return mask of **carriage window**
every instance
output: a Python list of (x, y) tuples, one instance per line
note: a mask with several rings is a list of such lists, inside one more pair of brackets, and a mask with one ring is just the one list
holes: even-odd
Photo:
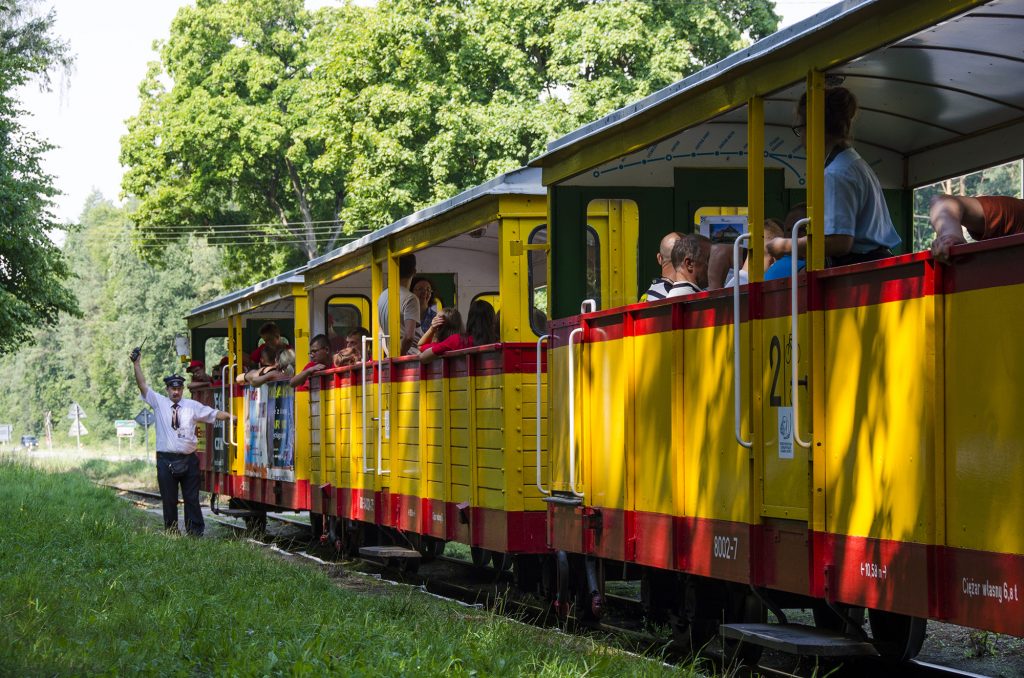
[(327, 302), (325, 312), (325, 327), (333, 351), (343, 346), (345, 337), (352, 331), (363, 326), (362, 312), (358, 306), (352, 303), (352, 297), (331, 297)]
[[(529, 316), (531, 328), (536, 335), (540, 336), (547, 333), (548, 296), (547, 277), (547, 252), (540, 250), (527, 250), (528, 260)], [(539, 226), (530, 233), (527, 244), (547, 244), (547, 233), (546, 226)]]
[(602, 309), (601, 288), (600, 244), (596, 230), (588, 224), (586, 230), (586, 298), (595, 300), (597, 309)]

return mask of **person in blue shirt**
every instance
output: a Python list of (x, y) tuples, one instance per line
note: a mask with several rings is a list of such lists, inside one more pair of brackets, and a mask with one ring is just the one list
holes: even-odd
[[(787, 253), (783, 256), (775, 259), (772, 264), (765, 269), (765, 281), (783, 278), (788, 278), (791, 274), (791, 254)], [(799, 203), (790, 210), (786, 217), (782, 226), (782, 238), (790, 240), (793, 225), (801, 219), (806, 218), (807, 214), (806, 203)], [(802, 256), (798, 261), (798, 270), (804, 270), (806, 263)], [(766, 251), (769, 243), (766, 230)], [(806, 229), (802, 228), (800, 233), (804, 233)]]
[[(824, 216), (825, 252), (829, 266), (847, 265), (892, 256), (892, 248), (899, 246), (901, 242), (890, 217), (878, 178), (864, 160), (851, 145), (852, 122), (857, 110), (857, 98), (843, 86), (825, 89), (825, 149), (826, 155), (824, 184), (825, 194)], [(768, 245), (768, 252), (778, 260), (791, 253), (791, 241), (788, 237), (772, 240)], [(806, 131), (806, 93), (798, 104), (799, 123), (792, 129), (799, 137)], [(807, 236), (798, 239), (799, 256), (805, 256)]]

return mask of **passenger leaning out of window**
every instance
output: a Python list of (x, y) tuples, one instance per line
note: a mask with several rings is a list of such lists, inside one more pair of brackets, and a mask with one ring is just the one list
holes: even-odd
[(262, 377), (276, 370), (277, 366), (277, 360), (279, 351), (274, 345), (262, 345), (259, 360), (259, 366), (240, 374), (236, 378), (236, 383), (244, 385), (251, 385), (254, 379)]
[[(843, 86), (825, 89), (825, 165), (824, 188), (825, 196), (824, 247), (829, 266), (847, 265), (889, 257), (901, 241), (892, 223), (878, 178), (868, 164), (851, 145), (852, 123), (858, 107), (856, 97)], [(791, 239), (777, 237), (768, 244), (768, 252), (777, 259), (791, 253)], [(806, 93), (797, 106), (798, 123), (792, 130), (803, 139), (806, 131)], [(798, 239), (799, 257), (805, 257), (807, 236)]]
[(420, 344), (420, 362), (430, 362), (449, 351), (476, 346), (482, 346), (498, 343), (497, 320), (493, 306), (485, 300), (476, 300), (471, 304), (464, 334), (461, 315), (454, 307), (443, 309), (435, 318)]
[(363, 362), (363, 338), (371, 336), (368, 329), (360, 327), (349, 332), (346, 336), (343, 348), (333, 356), (333, 366), (338, 367), (356, 365)]
[(248, 367), (255, 367), (264, 364), (261, 360), (262, 354), (266, 347), (272, 347), (279, 351), (287, 348), (291, 349), (292, 347), (288, 340), (282, 337), (277, 324), (271, 321), (263, 324), (260, 329), (259, 333), (263, 343), (250, 353), (246, 362)]
[(931, 247), (932, 255), (943, 263), (950, 263), (949, 248), (967, 242), (963, 232), (965, 228), (973, 240), (977, 241), (991, 238), (1024, 233), (1024, 200), (1006, 196), (979, 196), (975, 197), (947, 195), (938, 195), (933, 198), (930, 205), (929, 217), (936, 236)]

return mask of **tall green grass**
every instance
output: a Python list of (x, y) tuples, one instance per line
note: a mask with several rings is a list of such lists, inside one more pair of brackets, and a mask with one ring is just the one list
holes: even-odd
[(158, 518), (138, 511), (78, 473), (50, 473), (8, 459), (0, 462), (0, 621), (0, 675), (307, 675), (426, 676), (611, 675), (656, 676), (680, 673), (654, 660), (634, 657), (591, 640), (521, 625), (486, 611), (464, 607), (356, 575), (332, 576), (318, 568), (288, 563), (245, 541), (175, 537), (160, 532)]

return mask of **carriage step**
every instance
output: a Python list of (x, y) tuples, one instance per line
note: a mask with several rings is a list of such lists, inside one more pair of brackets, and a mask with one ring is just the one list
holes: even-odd
[(421, 555), (418, 551), (400, 546), (368, 546), (359, 548), (359, 553), (362, 557), (385, 561), (389, 559), (397, 558), (401, 559), (408, 558), (420, 559)]
[(797, 624), (740, 623), (720, 625), (720, 632), (724, 639), (735, 640), (792, 654), (828, 657), (878, 656), (878, 652), (871, 643), (833, 631), (824, 630), (809, 626)]

